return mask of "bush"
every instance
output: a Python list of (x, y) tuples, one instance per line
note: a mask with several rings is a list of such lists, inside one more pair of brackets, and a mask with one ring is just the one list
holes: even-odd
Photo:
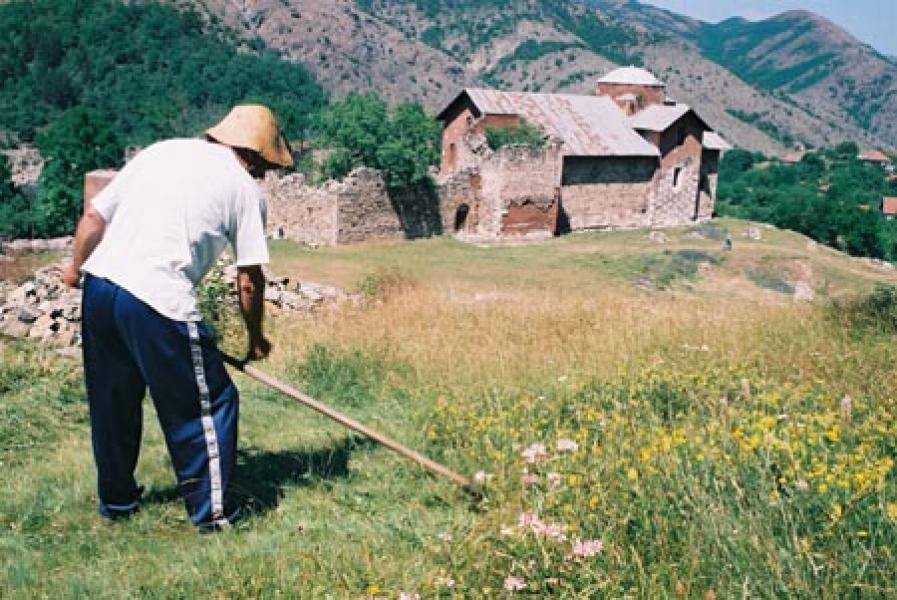
[(834, 301), (829, 307), (829, 316), (835, 321), (843, 325), (855, 328), (875, 331), (888, 334), (897, 334), (897, 286), (878, 284), (870, 293), (847, 301)]
[(494, 151), (496, 151), (503, 147), (511, 145), (520, 145), (535, 148), (541, 148), (545, 146), (545, 137), (543, 131), (537, 126), (521, 118), (521, 122), (517, 125), (508, 127), (487, 127), (485, 132), (488, 146)]
[(394, 268), (382, 268), (363, 275), (356, 287), (356, 292), (364, 296), (369, 300), (385, 301), (397, 294), (403, 293), (415, 287), (417, 283), (415, 279), (407, 273)]

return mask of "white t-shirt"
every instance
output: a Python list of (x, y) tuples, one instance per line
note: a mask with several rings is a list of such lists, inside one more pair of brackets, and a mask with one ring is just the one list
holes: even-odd
[(140, 152), (91, 202), (107, 224), (103, 239), (82, 268), (94, 276), (106, 278), (122, 287), (163, 315), (178, 321), (197, 321), (201, 319), (196, 300), (195, 288), (230, 242), (238, 266), (263, 264), (269, 261), (265, 232), (265, 202), (260, 188), (238, 161), (230, 148), (197, 139), (176, 139), (157, 143)]

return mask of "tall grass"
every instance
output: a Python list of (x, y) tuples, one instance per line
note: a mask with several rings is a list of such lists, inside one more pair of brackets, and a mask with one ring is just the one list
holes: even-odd
[[(485, 481), (485, 499), (474, 505), (448, 484), (242, 378), (239, 490), (250, 502), (252, 516), (234, 532), (211, 538), (194, 537), (178, 502), (162, 438), (150, 419), (138, 477), (149, 489), (143, 512), (131, 521), (103, 529), (93, 515), (93, 479), (84, 408), (76, 394), (77, 366), (18, 346), (5, 348), (0, 373), (4, 429), (36, 442), (27, 452), (4, 449), (0, 503), (0, 554), (3, 597), (225, 597), (398, 598), (401, 592), (432, 598), (556, 597), (561, 598), (876, 598), (897, 596), (897, 485), (893, 463), (897, 454), (897, 381), (891, 374), (897, 355), (891, 331), (856, 325), (821, 306), (793, 304), (758, 292), (755, 300), (683, 290), (644, 292), (576, 264), (570, 245), (543, 248), (545, 272), (520, 264), (518, 250), (483, 253), (460, 249), (471, 278), (424, 278), (419, 255), (397, 262), (403, 274), (394, 286), (378, 275), (360, 279), (373, 299), (360, 308), (342, 307), (311, 319), (282, 317), (269, 322), (276, 351), (263, 367), (459, 471)], [(43, 413), (31, 431), (15, 425)], [(738, 263), (744, 243), (719, 268)], [(482, 281), (484, 264), (500, 283)], [(438, 260), (458, 260), (448, 249)], [(539, 285), (566, 278), (570, 285)]]

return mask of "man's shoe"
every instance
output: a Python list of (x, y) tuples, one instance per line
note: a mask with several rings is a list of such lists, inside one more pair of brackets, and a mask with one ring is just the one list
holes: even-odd
[(117, 521), (128, 519), (139, 511), (140, 505), (140, 501), (144, 491), (144, 486), (138, 486), (135, 500), (128, 504), (122, 505), (109, 504), (100, 502), (98, 510), (100, 517), (105, 524), (111, 524)]

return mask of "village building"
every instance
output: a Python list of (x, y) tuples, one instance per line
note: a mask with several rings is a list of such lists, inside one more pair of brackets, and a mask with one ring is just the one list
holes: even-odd
[[(720, 153), (731, 147), (690, 107), (667, 98), (665, 85), (644, 68), (628, 67), (615, 70), (598, 81), (595, 95), (542, 94), (465, 88), (437, 117), (444, 123), (442, 163), (439, 176), (443, 214), (455, 214), (455, 219), (444, 219), (458, 237), (474, 239), (528, 239), (546, 237), (572, 230), (674, 226), (707, 220), (713, 215)], [(511, 146), (494, 150), (488, 147), (485, 134), (489, 128), (513, 127), (525, 121), (540, 127), (548, 140), (544, 148)]]
[(871, 151), (867, 151), (859, 154), (858, 159), (863, 162), (884, 166), (891, 163), (891, 158), (879, 150), (873, 150)]
[(893, 220), (897, 215), (897, 197), (884, 197), (882, 203), (882, 213), (884, 217), (888, 220)]

